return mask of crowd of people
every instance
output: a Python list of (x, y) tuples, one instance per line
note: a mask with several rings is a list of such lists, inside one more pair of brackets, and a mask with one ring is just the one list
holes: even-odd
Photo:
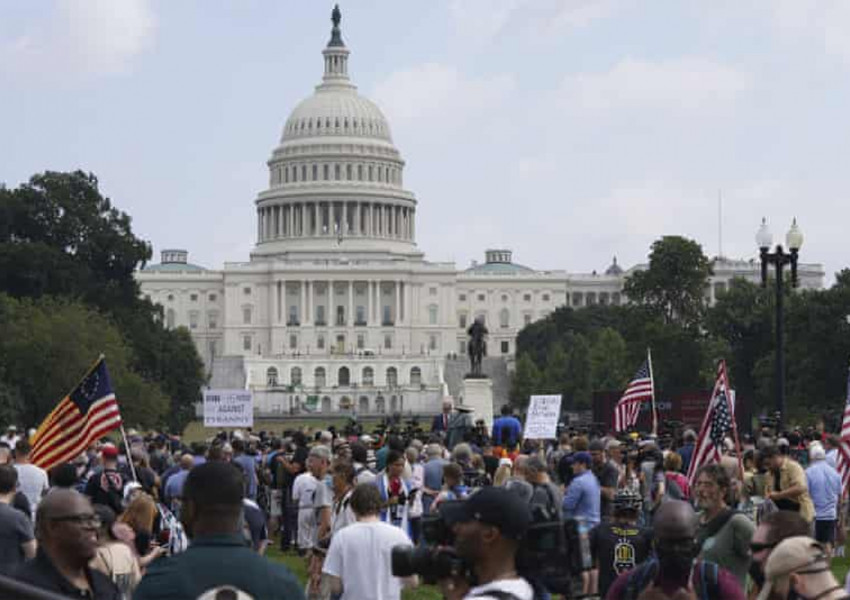
[[(129, 430), (126, 443), (99, 442), (75, 459), (46, 472), (30, 463), (28, 439), (11, 426), (0, 439), (0, 572), (4, 586), (29, 586), (69, 597), (99, 599), (209, 598), (398, 600), (403, 588), (424, 584), (416, 573), (396, 575), (393, 550), (419, 548), (450, 559), (436, 582), (445, 599), (528, 600), (558, 596), (621, 599), (850, 599), (831, 571), (832, 557), (843, 554), (844, 532), (842, 480), (836, 468), (841, 446), (836, 438), (819, 431), (775, 433), (767, 429), (742, 439), (740, 448), (727, 439), (720, 461), (703, 465), (687, 478), (697, 436), (691, 429), (661, 436), (566, 430), (555, 440), (522, 439), (522, 422), (505, 406), (487, 436), (447, 399), (428, 432), (383, 428), (377, 433), (323, 431), (222, 432), (204, 443), (184, 443), (178, 436)], [(539, 523), (563, 525), (564, 564), (565, 587), (551, 587), (539, 568), (523, 558)], [(299, 582), (281, 562), (264, 557), (271, 544), (303, 564), (307, 582)], [(435, 523), (451, 541), (434, 542)]]

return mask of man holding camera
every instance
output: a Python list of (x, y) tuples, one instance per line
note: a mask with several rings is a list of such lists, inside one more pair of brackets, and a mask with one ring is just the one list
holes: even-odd
[(440, 515), (451, 526), (455, 537), (454, 548), (458, 556), (469, 564), (475, 580), (474, 585), (465, 578), (455, 577), (442, 580), (440, 586), (446, 600), (532, 600), (534, 593), (531, 584), (518, 573), (516, 560), (521, 542), (531, 523), (531, 514), (528, 504), (513, 492), (503, 488), (484, 487), (464, 501), (443, 504)]

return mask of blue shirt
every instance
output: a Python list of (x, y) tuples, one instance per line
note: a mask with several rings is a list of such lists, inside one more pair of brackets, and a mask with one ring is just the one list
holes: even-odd
[(814, 504), (816, 520), (835, 520), (837, 516), (837, 506), (842, 490), (841, 478), (837, 471), (824, 460), (813, 461), (806, 471), (806, 476), (810, 495)]
[(245, 475), (245, 496), (253, 500), (256, 499), (257, 491), (256, 461), (254, 457), (243, 454), (241, 454), (232, 458), (233, 463), (240, 467)]
[(599, 524), (601, 519), (601, 490), (598, 481), (593, 473), (588, 470), (572, 479), (566, 491), (562, 506), (564, 519), (572, 518), (581, 520), (592, 526)]
[[(492, 441), (493, 445), (501, 445), (508, 442), (512, 445), (516, 444), (520, 440), (522, 428), (520, 421), (515, 416), (502, 416), (494, 421), (492, 431)], [(503, 441), (502, 436), (503, 431), (508, 434)]]
[(185, 481), (189, 473), (189, 470), (181, 470), (170, 477), (167, 482), (164, 490), (165, 499), (169, 501), (181, 497)]

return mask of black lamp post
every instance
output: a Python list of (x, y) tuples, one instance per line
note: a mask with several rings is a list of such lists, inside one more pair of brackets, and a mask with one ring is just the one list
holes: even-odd
[(787, 265), (791, 266), (791, 286), (796, 288), (798, 281), (797, 273), (798, 259), (798, 254), (803, 242), (803, 235), (794, 219), (791, 227), (786, 236), (786, 245), (789, 251), (785, 252), (782, 245), (778, 244), (773, 252), (769, 251), (772, 244), (772, 235), (764, 218), (755, 238), (760, 250), (761, 268), (761, 280), (763, 288), (767, 286), (769, 265), (775, 265), (776, 304), (776, 353), (775, 361), (776, 409), (778, 418), (777, 432), (781, 431), (785, 416), (785, 378), (784, 345), (783, 269)]

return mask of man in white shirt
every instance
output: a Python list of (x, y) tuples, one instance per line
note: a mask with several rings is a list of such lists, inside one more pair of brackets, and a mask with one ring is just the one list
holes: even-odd
[(411, 541), (401, 529), (380, 521), (381, 498), (376, 486), (369, 484), (357, 485), (352, 494), (350, 505), (358, 521), (339, 531), (333, 536), (323, 567), (323, 575), (327, 580), (332, 593), (342, 594), (341, 600), (400, 600), (402, 587), (416, 584), (416, 577), (401, 579), (393, 576), (391, 568), (391, 552), (395, 546), (412, 546)]
[(14, 449), (16, 445), (20, 438), (17, 434), (17, 427), (14, 425), (9, 425), (6, 434), (0, 437), (0, 443), (5, 443), (10, 449)]
[(49, 488), (48, 476), (45, 470), (29, 462), (29, 456), (31, 449), (29, 444), (26, 440), (20, 439), (15, 446), (14, 466), (18, 473), (18, 486), (20, 490), (27, 498), (34, 513), (41, 499)]

